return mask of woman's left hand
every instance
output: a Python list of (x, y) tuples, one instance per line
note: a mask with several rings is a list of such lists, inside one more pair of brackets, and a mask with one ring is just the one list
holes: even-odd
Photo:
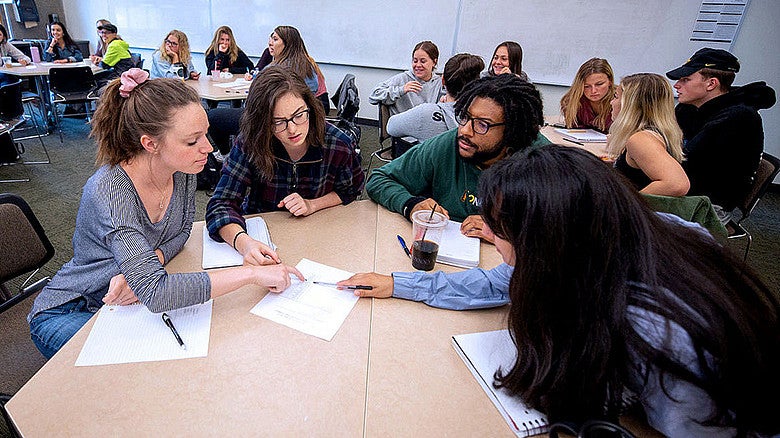
[(303, 198), (297, 193), (292, 193), (283, 199), (278, 205), (280, 208), (284, 207), (294, 215), (297, 216), (308, 216), (316, 211), (313, 207), (310, 201)]
[(460, 229), (461, 233), (469, 237), (477, 237), (490, 243), (494, 243), (492, 235), (486, 235), (484, 231), (486, 227), (482, 218), (480, 215), (470, 215), (463, 222)]
[(111, 278), (108, 291), (101, 301), (108, 305), (127, 305), (136, 303), (139, 301), (127, 283), (125, 276), (123, 274), (119, 274)]
[(199, 79), (200, 75), (200, 73), (196, 71), (192, 71), (194, 72), (190, 72), (190, 78), (194, 80), (195, 80)]

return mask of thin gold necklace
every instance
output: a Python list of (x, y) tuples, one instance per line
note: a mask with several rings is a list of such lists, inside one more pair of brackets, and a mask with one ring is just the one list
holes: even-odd
[(159, 188), (155, 181), (153, 172), (152, 171), (152, 167), (151, 158), (150, 156), (149, 165), (150, 179), (152, 183), (155, 188), (160, 194), (159, 205), (158, 204), (159, 210), (163, 210), (166, 192)]

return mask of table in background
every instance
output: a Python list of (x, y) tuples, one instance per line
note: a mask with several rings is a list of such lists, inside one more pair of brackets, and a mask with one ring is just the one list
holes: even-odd
[[(189, 79), (184, 82), (196, 91), (201, 98), (216, 101), (226, 101), (238, 99), (245, 100), (249, 89), (243, 88), (236, 90), (217, 86), (221, 84), (226, 84), (234, 82), (238, 79), (243, 79), (243, 75), (235, 75), (233, 80), (226, 81), (222, 80), (218, 81), (213, 80), (211, 76), (202, 72), (198, 80)], [(241, 83), (234, 85), (238, 88)]]
[(609, 161), (605, 142), (592, 142), (579, 144), (569, 141), (564, 140), (563, 136), (555, 130), (555, 127), (551, 124), (563, 124), (563, 117), (559, 115), (552, 115), (550, 116), (545, 116), (545, 122), (548, 124), (541, 128), (541, 133), (553, 143), (568, 146), (578, 147), (588, 151), (605, 161)]

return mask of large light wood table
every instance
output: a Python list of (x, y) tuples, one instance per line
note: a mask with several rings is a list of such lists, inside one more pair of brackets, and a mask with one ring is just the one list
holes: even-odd
[(248, 89), (244, 87), (240, 87), (241, 82), (235, 84), (235, 88), (226, 88), (218, 86), (222, 84), (233, 83), (238, 79), (243, 79), (243, 75), (234, 75), (234, 79), (227, 81), (216, 81), (211, 78), (213, 77), (202, 72), (198, 80), (186, 80), (185, 83), (196, 91), (201, 98), (217, 101), (222, 101), (240, 99), (245, 100), (248, 93)]
[(61, 64), (49, 62), (42, 62), (40, 63), (32, 63), (27, 66), (16, 66), (8, 68), (4, 67), (0, 67), (0, 72), (21, 77), (44, 76), (48, 76), (51, 69), (52, 68), (82, 67), (86, 65), (90, 66), (94, 74), (97, 73), (103, 70), (103, 69), (89, 62), (73, 62)]
[(553, 126), (548, 125), (541, 128), (541, 133), (553, 143), (565, 146), (577, 147), (589, 151), (603, 160), (608, 161), (608, 156), (606, 147), (606, 143), (599, 143), (591, 142), (579, 144), (564, 140), (563, 136), (557, 132)]

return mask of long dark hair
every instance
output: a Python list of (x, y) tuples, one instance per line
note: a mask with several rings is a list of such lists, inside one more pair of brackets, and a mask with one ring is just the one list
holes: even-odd
[(49, 29), (51, 29), (51, 27), (55, 25), (60, 26), (63, 32), (63, 40), (66, 46), (76, 46), (75, 42), (70, 35), (67, 29), (63, 23), (58, 21), (54, 21), (50, 23), (49, 24)]
[(509, 68), (512, 73), (519, 75), (522, 73), (523, 50), (519, 43), (512, 41), (504, 41), (497, 46), (488, 64), (488, 75), (492, 76), (496, 76), (496, 74), (493, 70), (492, 65), (492, 61), (495, 56), (498, 49), (503, 46), (507, 48), (509, 63)]
[[(484, 220), (497, 236), (512, 243), (517, 263), (510, 284), (509, 328), (518, 351), (518, 358), (511, 368), (497, 371), (495, 383), (548, 415), (552, 421), (617, 416), (623, 388), (639, 379), (639, 386), (652, 379), (670, 376), (687, 381), (706, 392), (716, 404), (711, 416), (703, 424), (736, 427), (741, 431), (779, 432), (776, 401), (780, 388), (780, 302), (754, 272), (723, 246), (697, 230), (670, 223), (649, 210), (641, 196), (618, 179), (613, 170), (589, 153), (573, 148), (554, 145), (519, 153), (492, 166), (479, 178)], [(634, 329), (641, 322), (655, 326), (659, 337), (651, 344)], [(681, 329), (689, 335), (693, 351), (689, 356), (680, 346)], [(690, 372), (688, 358), (692, 357), (701, 374)], [(659, 377), (649, 375), (650, 371), (659, 371)]]
[(325, 123), (325, 115), (323, 106), (304, 82), (302, 78), (288, 69), (275, 65), (270, 65), (252, 83), (246, 101), (246, 107), (240, 119), (240, 136), (246, 151), (250, 159), (260, 172), (263, 178), (270, 179), (273, 174), (275, 162), (273, 152), (273, 145), (279, 143), (272, 130), (273, 114), (276, 103), (285, 94), (290, 93), (303, 99), (309, 110), (309, 130), (307, 134), (306, 141), (310, 147), (324, 145)]
[(289, 26), (277, 26), (274, 31), (284, 43), (284, 47), (276, 62), (280, 65), (287, 66), (295, 73), (302, 78), (309, 78), (315, 75), (321, 75), (319, 68), (313, 58), (309, 55), (299, 31), (295, 27)]

